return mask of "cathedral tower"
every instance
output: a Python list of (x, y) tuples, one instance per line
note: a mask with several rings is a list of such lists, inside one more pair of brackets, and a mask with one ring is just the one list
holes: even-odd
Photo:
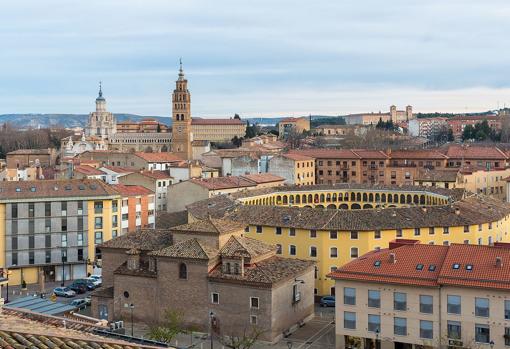
[(96, 111), (89, 114), (89, 118), (87, 126), (85, 131), (87, 136), (95, 136), (104, 139), (108, 139), (112, 135), (116, 133), (116, 121), (114, 115), (106, 110), (106, 101), (104, 97), (103, 98), (102, 86), (100, 82), (99, 89), (99, 94), (96, 100)]
[(180, 68), (175, 90), (173, 91), (172, 100), (172, 152), (181, 156), (183, 159), (192, 160), (192, 150), (191, 141), (192, 143), (190, 100), (190, 94), (187, 87), (187, 80), (185, 79), (182, 67), (182, 62), (180, 62)]

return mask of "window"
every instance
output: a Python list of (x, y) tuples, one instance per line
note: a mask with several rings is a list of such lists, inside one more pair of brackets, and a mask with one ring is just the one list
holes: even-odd
[(344, 304), (347, 305), (355, 305), (356, 303), (356, 292), (355, 288), (344, 287)]
[(35, 239), (34, 235), (29, 235), (29, 248), (32, 249), (35, 247)]
[(82, 246), (84, 245), (83, 236), (84, 236), (82, 232), (79, 232), (77, 235), (77, 242), (78, 246)]
[(336, 247), (331, 247), (330, 250), (330, 257), (333, 258), (337, 258), (338, 256), (338, 251)]
[(262, 226), (258, 225), (256, 227), (256, 233), (262, 233)]
[(276, 253), (278, 254), (282, 254), (282, 245), (280, 244), (276, 244)]
[(490, 330), (489, 325), (483, 324), (475, 324), (475, 342), (480, 343), (489, 343), (490, 341)]
[(16, 237), (12, 237), (11, 240), (11, 249), (13, 250), (17, 250), (18, 248), (18, 238)]
[(449, 227), (443, 227), (443, 234), (449, 234)]
[(256, 315), (250, 315), (250, 324), (253, 325), (257, 325), (258, 321), (258, 319)]
[(94, 204), (94, 213), (97, 214), (102, 214), (103, 212), (103, 202), (101, 201), (95, 201)]
[(114, 200), (112, 202), (112, 212), (114, 213), (118, 212), (118, 201)]
[(281, 235), (282, 233), (282, 228), (280, 227), (276, 227), (275, 230), (275, 234), (277, 235)]
[(447, 335), (449, 339), (461, 340), (461, 323), (457, 321), (447, 321)]
[(310, 238), (315, 238), (317, 237), (317, 233), (316, 230), (310, 230)]
[(414, 235), (416, 236), (420, 236), (420, 228), (415, 228), (414, 231)]
[(61, 236), (61, 247), (67, 247), (67, 234), (63, 233)]
[(84, 229), (83, 224), (84, 220), (83, 222), (83, 217), (78, 217), (77, 222), (77, 230), (79, 231), (83, 231)]
[(505, 346), (510, 346), (510, 329), (509, 327), (505, 327), (505, 332), (504, 336), (505, 342)]
[(403, 235), (402, 229), (397, 229), (396, 233), (396, 237), (402, 237)]
[(32, 234), (35, 232), (35, 223), (33, 219), (31, 219), (27, 222), (29, 223), (28, 231), (31, 235)]
[(395, 335), (406, 336), (407, 334), (407, 320), (406, 318), (396, 317), (394, 319), (394, 333)]
[(45, 202), (45, 217), (50, 217), (51, 215), (51, 203), (49, 202)]
[(29, 253), (29, 264), (34, 264), (35, 260), (34, 259), (34, 253), (35, 252), (31, 251)]
[(124, 221), (128, 220), (128, 214), (126, 213), (127, 214), (122, 214), (121, 219)]
[(100, 231), (96, 231), (95, 234), (95, 244), (101, 244), (103, 241), (103, 233)]
[(467, 233), (468, 233), (470, 229), (469, 230), (469, 225), (465, 225), (464, 228), (464, 232)]
[(181, 263), (179, 266), (179, 279), (187, 279), (187, 267), (185, 263)]
[(317, 257), (317, 248), (315, 246), (311, 246), (310, 249), (310, 257)]
[(420, 295), (420, 312), (423, 313), (432, 314), (433, 312), (433, 297), (429, 295)]
[(28, 206), (28, 217), (33, 218), (35, 213), (34, 203), (29, 203)]
[(374, 239), (380, 239), (381, 237), (381, 232), (380, 230), (376, 230), (375, 232), (374, 230)]
[(118, 216), (116, 215), (112, 215), (112, 228), (114, 228), (118, 227)]
[(63, 232), (67, 231), (67, 218), (62, 218), (61, 223), (61, 231)]
[(289, 231), (289, 236), (295, 236), (296, 234), (295, 228), (290, 228)]
[(434, 235), (434, 227), (429, 227), (429, 235)]
[(489, 299), (487, 298), (480, 298), (476, 297), (475, 300), (475, 316), (482, 317), (489, 317)]
[(448, 295), (447, 298), (447, 313), (452, 314), (461, 314), (461, 296), (455, 295)]
[(337, 239), (337, 232), (336, 230), (332, 230), (331, 232), (330, 230), (330, 239)]
[(504, 303), (504, 316), (505, 320), (509, 320), (510, 318), (510, 300), (505, 300)]
[(352, 258), (358, 258), (358, 248), (356, 247), (351, 247), (350, 252), (351, 259)]
[(51, 263), (51, 252), (50, 250), (46, 250), (45, 253), (45, 263)]
[(381, 322), (380, 315), (370, 314), (368, 314), (368, 331), (373, 332), (380, 332), (380, 326)]
[(380, 291), (378, 290), (368, 290), (368, 307), (376, 308), (380, 308)]
[(116, 238), (118, 236), (118, 232), (115, 228), (115, 230), (112, 230), (112, 238)]
[(259, 309), (259, 298), (257, 297), (250, 297), (250, 307), (254, 309)]
[(67, 216), (67, 202), (61, 202), (61, 215), (63, 216)]
[(77, 251), (78, 261), (83, 261), (83, 248), (79, 248)]
[(83, 201), (78, 201), (77, 204), (77, 213), (78, 215), (82, 215), (83, 213)]
[(406, 293), (396, 292), (394, 292), (394, 310), (398, 310), (403, 311), (407, 310), (407, 297)]
[(11, 226), (11, 230), (12, 234), (17, 234), (18, 232), (18, 221), (12, 221)]
[(291, 256), (295, 256), (296, 254), (296, 246), (294, 245), (289, 245), (289, 253)]
[(347, 329), (356, 329), (356, 313), (352, 312), (344, 311), (344, 328)]
[(103, 218), (101, 217), (95, 217), (95, 229), (102, 229), (103, 227)]
[(350, 235), (351, 240), (357, 240), (358, 238), (358, 231), (352, 231), (351, 230)]
[(18, 265), (18, 256), (17, 252), (13, 252), (12, 255), (12, 263), (10, 264), (14, 265)]
[(51, 247), (51, 235), (45, 235), (45, 247), (47, 248)]
[(11, 218), (18, 218), (18, 205), (16, 204), (12, 204), (11, 209)]
[(211, 303), (215, 304), (219, 304), (219, 293), (211, 293)]
[(433, 323), (432, 321), (420, 320), (420, 338), (431, 339), (433, 338)]

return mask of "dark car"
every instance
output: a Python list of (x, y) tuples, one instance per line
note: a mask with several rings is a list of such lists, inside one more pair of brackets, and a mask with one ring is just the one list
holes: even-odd
[(322, 297), (320, 301), (320, 306), (325, 307), (335, 307), (335, 297), (333, 296), (324, 296), (326, 297)]
[(83, 285), (85, 286), (87, 290), (93, 290), (97, 287), (96, 286), (91, 280), (85, 279), (78, 279), (73, 282), (73, 283)]
[(78, 294), (81, 294), (87, 292), (87, 286), (84, 284), (77, 283), (73, 282), (72, 284), (67, 287), (74, 291)]

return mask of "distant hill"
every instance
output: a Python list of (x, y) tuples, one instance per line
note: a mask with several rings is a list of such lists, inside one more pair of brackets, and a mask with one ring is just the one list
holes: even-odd
[[(17, 128), (43, 128), (60, 126), (66, 128), (81, 127), (85, 127), (88, 119), (88, 114), (0, 114), (0, 124), (8, 123)], [(172, 123), (171, 117), (155, 116), (144, 116), (133, 114), (120, 113), (115, 115), (118, 121), (127, 121), (125, 120), (140, 121), (146, 118), (152, 118), (162, 123), (170, 126)], [(283, 117), (276, 117), (260, 118), (242, 117), (242, 120), (248, 121), (252, 124), (267, 125), (276, 125)], [(334, 116), (312, 115), (312, 119), (331, 118)]]

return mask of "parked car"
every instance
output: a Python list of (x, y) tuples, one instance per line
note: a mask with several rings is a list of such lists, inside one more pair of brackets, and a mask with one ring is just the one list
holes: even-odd
[(82, 309), (86, 308), (87, 304), (86, 300), (84, 299), (75, 299), (69, 304), (72, 306), (73, 306), (78, 309)]
[(325, 307), (335, 307), (335, 297), (333, 296), (324, 296), (326, 297), (322, 297), (320, 301), (320, 306)]
[(87, 278), (87, 280), (90, 280), (96, 288), (101, 286), (102, 284), (102, 280), (99, 278), (95, 278), (91, 276), (92, 277)]
[(74, 297), (76, 294), (76, 292), (71, 289), (67, 287), (56, 287), (58, 288), (54, 288), (53, 292), (56, 296), (70, 298)]
[(86, 305), (90, 306), (91, 304), (91, 297), (89, 296), (87, 296), (83, 299), (86, 301)]
[(87, 292), (87, 286), (84, 284), (77, 283), (73, 282), (72, 284), (67, 287), (76, 292), (76, 294), (81, 294)]
[(80, 284), (84, 285), (87, 289), (88, 290), (94, 290), (96, 287), (92, 281), (88, 279), (78, 279), (73, 282), (75, 284)]

